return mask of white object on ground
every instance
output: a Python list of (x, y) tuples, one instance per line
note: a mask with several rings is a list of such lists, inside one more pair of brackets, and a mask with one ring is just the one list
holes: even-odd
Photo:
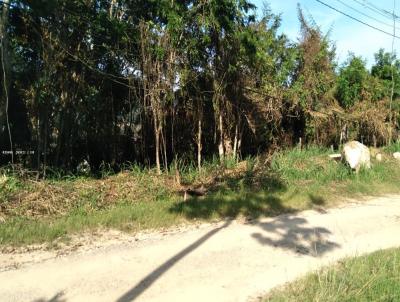
[(368, 147), (357, 141), (350, 141), (344, 145), (343, 152), (343, 156), (350, 167), (358, 172), (361, 167), (367, 168), (371, 168), (370, 159), (370, 152), (368, 148)]
[(330, 154), (329, 157), (330, 159), (338, 161), (341, 160), (342, 156), (341, 154)]
[(383, 158), (381, 153), (377, 153), (379, 154), (376, 154), (376, 160), (379, 162), (381, 162)]
[(85, 158), (77, 167), (77, 172), (79, 173), (86, 174), (90, 174), (91, 170), (91, 168), (89, 163)]
[(400, 160), (400, 152), (394, 152), (393, 155), (394, 158), (398, 160)]

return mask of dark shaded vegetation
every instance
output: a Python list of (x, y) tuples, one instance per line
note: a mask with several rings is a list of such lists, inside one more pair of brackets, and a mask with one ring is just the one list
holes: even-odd
[(278, 177), (263, 171), (253, 171), (253, 170), (233, 176), (227, 175), (222, 177), (220, 182), (211, 185), (209, 189), (209, 194), (203, 197), (195, 197), (191, 198), (187, 201), (178, 203), (170, 209), (173, 212), (183, 214), (190, 219), (197, 218), (206, 219), (222, 217), (226, 217), (235, 218), (239, 216), (243, 216), (251, 218), (256, 218), (260, 216), (272, 216), (291, 210), (283, 206), (279, 194), (285, 192), (287, 189), (286, 185)]
[[(193, 1), (59, 0), (45, 1), (7, 0), (0, 2), (2, 17), (0, 27), (3, 40), (1, 84), (0, 137), (0, 165), (13, 162), (23, 169), (34, 172), (40, 177), (64, 177), (76, 172), (78, 164), (87, 160), (93, 174), (100, 178), (103, 171), (122, 171), (128, 163), (169, 171), (176, 160), (191, 164), (196, 163), (197, 169), (217, 156), (221, 163), (229, 159), (237, 160), (297, 144), (339, 147), (346, 140), (357, 139), (371, 145), (380, 146), (397, 139), (399, 110), (400, 64), (395, 56), (380, 49), (370, 72), (362, 58), (352, 55), (341, 66), (337, 65), (333, 44), (314, 22), (307, 20), (299, 7), (300, 33), (298, 41), (290, 41), (285, 34), (279, 34), (281, 18), (266, 8), (262, 13), (248, 1), (227, 0)], [(392, 72), (394, 80), (394, 101), (390, 100)], [(12, 150), (14, 156), (2, 152)]]

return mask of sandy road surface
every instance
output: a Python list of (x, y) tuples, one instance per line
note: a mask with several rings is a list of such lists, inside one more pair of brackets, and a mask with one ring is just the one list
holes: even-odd
[(166, 235), (155, 233), (140, 238), (127, 236), (110, 244), (47, 259), (28, 263), (16, 268), (4, 268), (12, 262), (10, 254), (0, 254), (0, 297), (1, 301), (150, 301), (246, 301), (254, 299), (269, 289), (345, 256), (357, 255), (387, 247), (400, 246), (400, 196), (387, 196), (360, 203), (354, 203), (324, 212), (310, 211), (248, 222), (232, 221), (202, 225)]

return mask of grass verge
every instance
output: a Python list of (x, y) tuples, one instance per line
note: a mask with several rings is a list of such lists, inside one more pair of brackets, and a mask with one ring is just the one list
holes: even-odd
[[(343, 164), (328, 159), (329, 150), (313, 147), (304, 150), (294, 149), (277, 153), (266, 164), (261, 157), (248, 159), (237, 164), (231, 161), (223, 168), (217, 162), (206, 163), (200, 173), (191, 164), (180, 168), (183, 186), (176, 182), (175, 171), (169, 171), (158, 177), (154, 171), (133, 166), (121, 173), (114, 175), (107, 175), (100, 179), (81, 177), (56, 178), (38, 182), (3, 173), (0, 179), (0, 245), (19, 245), (48, 242), (67, 237), (73, 234), (99, 228), (111, 228), (134, 231), (164, 227), (196, 220), (216, 220), (224, 218), (271, 216), (317, 207), (334, 205), (348, 197), (358, 197), (364, 195), (376, 195), (399, 192), (400, 164), (388, 156), (383, 162), (374, 162), (371, 170), (362, 171), (357, 175), (353, 173)], [(203, 186), (207, 192), (206, 196), (190, 198), (184, 202), (182, 191), (190, 187)]]
[(336, 265), (323, 269), (318, 272), (310, 274), (303, 278), (272, 291), (263, 301), (268, 302), (300, 301), (304, 302), (313, 301), (339, 302), (346, 301), (400, 301), (400, 249), (398, 248), (373, 253), (362, 257), (350, 258), (340, 262)]

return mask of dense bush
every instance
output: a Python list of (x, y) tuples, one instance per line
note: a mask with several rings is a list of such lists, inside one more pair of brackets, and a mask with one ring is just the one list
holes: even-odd
[[(295, 43), (279, 32), (281, 18), (267, 9), (257, 18), (255, 6), (246, 1), (231, 0), (213, 1), (170, 1), (58, 0), (50, 1), (6, 0), (2, 6), (1, 34), (5, 35), (2, 61), (4, 66), (1, 77), (0, 144), (4, 151), (14, 149), (14, 158), (7, 154), (1, 154), (0, 165), (13, 161), (45, 174), (47, 170), (72, 171), (86, 158), (94, 171), (115, 170), (128, 161), (148, 166), (155, 165), (159, 171), (168, 167), (174, 159), (196, 162), (199, 167), (205, 159), (219, 156), (220, 160), (248, 156), (278, 147), (298, 144), (339, 145), (343, 139), (343, 132), (356, 139), (381, 144), (392, 140), (398, 128), (399, 61), (381, 49), (378, 53), (371, 73), (367, 70), (362, 59), (352, 54), (337, 73), (334, 45), (313, 22), (309, 22), (298, 8), (301, 27), (299, 40)], [(395, 100), (390, 103), (392, 65), (395, 83)], [(374, 122), (368, 122), (372, 113)], [(5, 113), (8, 104), (8, 120)]]

